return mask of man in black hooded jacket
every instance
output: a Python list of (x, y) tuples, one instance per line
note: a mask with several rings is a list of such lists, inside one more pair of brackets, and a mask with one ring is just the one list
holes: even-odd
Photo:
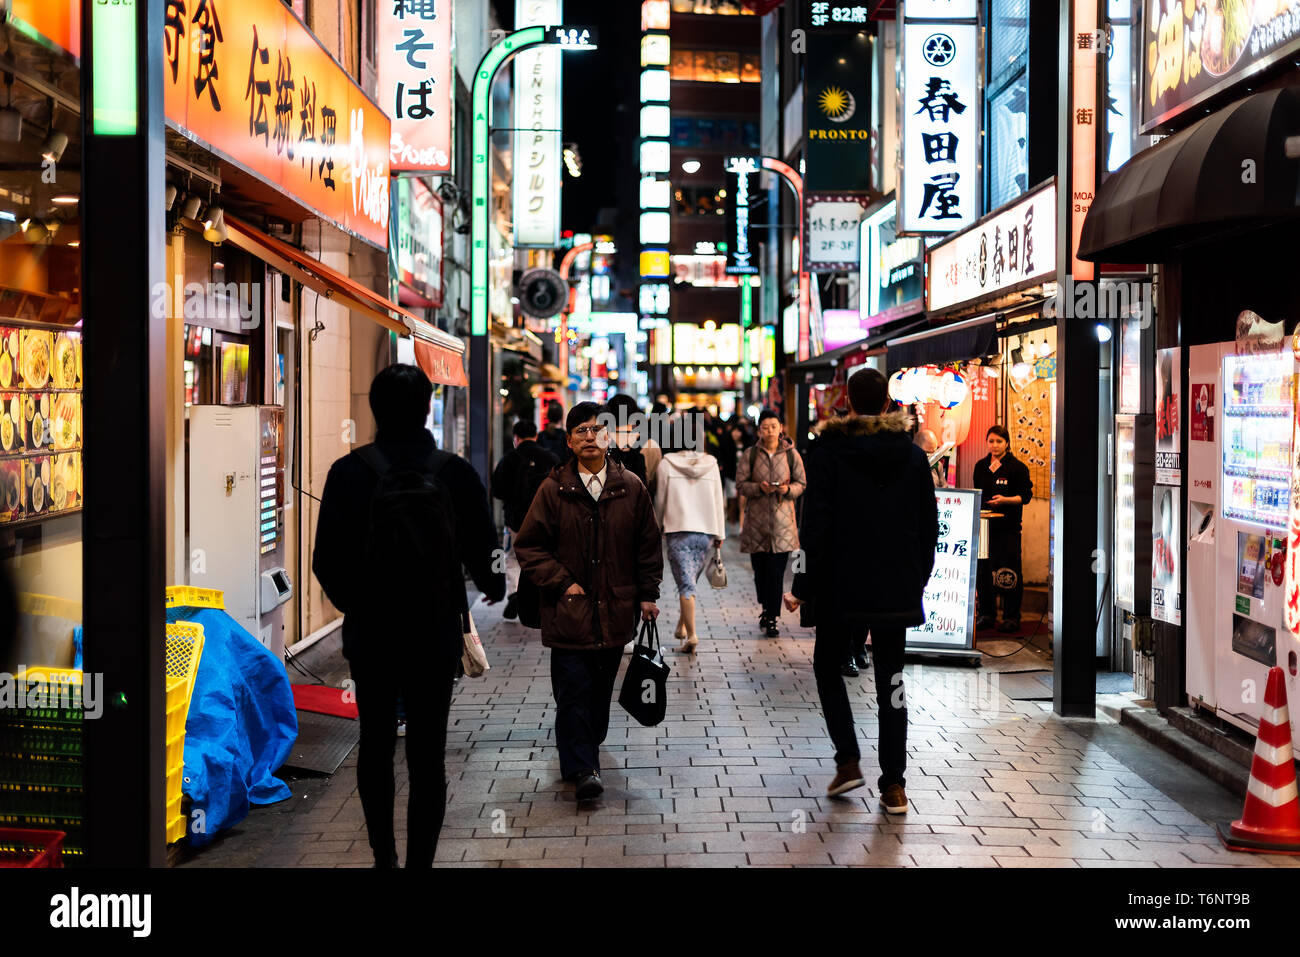
[(811, 600), (816, 620), (814, 672), (828, 730), (836, 749), (837, 773), (827, 791), (832, 797), (864, 785), (852, 712), (841, 669), (853, 636), (870, 630), (879, 717), (880, 802), (889, 814), (907, 813), (905, 783), (907, 716), (902, 674), (906, 628), (925, 623), (922, 595), (931, 573), (938, 534), (937, 508), (927, 458), (910, 436), (911, 416), (903, 411), (891, 411), (886, 378), (875, 370), (861, 369), (850, 378), (847, 389), (854, 414), (827, 420), (806, 456), (807, 490), (804, 497), (803, 568), (796, 576), (786, 603), (791, 610)]
[[(423, 371), (412, 365), (391, 365), (380, 372), (371, 385), (369, 400), (377, 425), (376, 441), (335, 461), (329, 471), (319, 508), (312, 568), (327, 597), (345, 615), (341, 640), (354, 682), (361, 730), (358, 763), (358, 786), (376, 867), (396, 867), (393, 759), (397, 731), (396, 706), (400, 695), (407, 714), (406, 754), (409, 777), (407, 867), (431, 867), (445, 810), (446, 784), (444, 765), (447, 721), (457, 666), (463, 648), (462, 613), (467, 605), (463, 569), (467, 569), (488, 604), (504, 598), (505, 580), (495, 561), (499, 542), (483, 483), (471, 465), (462, 458), (436, 449), (433, 436), (425, 427), (434, 388)], [(449, 542), (430, 543), (436, 548), (453, 549), (448, 564), (454, 568), (445, 581), (410, 581), (412, 564), (399, 555), (386, 555), (372, 562), (366, 554), (373, 521), (372, 507), (381, 476), (373, 463), (382, 461), (394, 475), (407, 470), (433, 476), (445, 492), (454, 522)]]

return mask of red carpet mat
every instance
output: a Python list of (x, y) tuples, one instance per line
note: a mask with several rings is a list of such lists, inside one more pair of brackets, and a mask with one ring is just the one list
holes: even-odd
[[(293, 684), (291, 687), (296, 709), (306, 711), (356, 720), (358, 716), (354, 695), (341, 688), (335, 688), (322, 685)], [(344, 700), (346, 693), (349, 700)]]

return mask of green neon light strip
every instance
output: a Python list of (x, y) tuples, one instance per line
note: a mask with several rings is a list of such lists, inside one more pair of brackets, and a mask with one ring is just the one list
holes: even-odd
[(506, 59), (520, 50), (546, 42), (546, 27), (536, 26), (516, 31), (489, 50), (480, 63), (474, 79), (472, 97), (471, 250), (471, 336), (485, 336), (488, 328), (488, 250), (490, 151), (489, 146), (490, 95), (493, 78)]
[(743, 329), (748, 329), (752, 323), (752, 311), (753, 301), (752, 288), (750, 284), (750, 278), (747, 276), (741, 276), (741, 301), (740, 316)]
[(138, 132), (136, 11), (142, 7), (135, 5), (97, 4), (93, 5), (92, 24), (93, 45), (91, 58), (93, 107), (93, 132), (97, 135), (134, 135)]

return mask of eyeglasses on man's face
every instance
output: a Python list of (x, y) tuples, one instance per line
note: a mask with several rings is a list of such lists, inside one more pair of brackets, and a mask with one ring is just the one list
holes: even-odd
[(590, 436), (594, 436), (604, 432), (607, 428), (603, 425), (587, 425), (577, 427), (572, 430), (574, 435), (583, 438)]

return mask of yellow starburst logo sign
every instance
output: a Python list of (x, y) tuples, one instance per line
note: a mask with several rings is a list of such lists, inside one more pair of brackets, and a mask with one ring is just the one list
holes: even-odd
[(850, 95), (837, 86), (830, 86), (823, 90), (818, 99), (819, 107), (829, 118), (836, 119), (840, 117), (848, 111), (850, 102)]

